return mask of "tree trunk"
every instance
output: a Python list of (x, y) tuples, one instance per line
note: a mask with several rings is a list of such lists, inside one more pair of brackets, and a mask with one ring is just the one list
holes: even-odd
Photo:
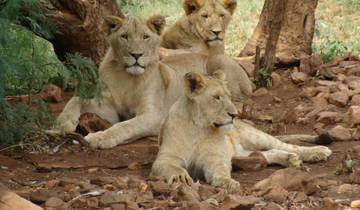
[[(312, 54), (312, 42), (315, 24), (315, 10), (317, 6), (318, 0), (304, 0), (300, 1), (296, 0), (288, 0), (285, 12), (285, 17), (282, 26), (276, 52), (277, 63), (288, 65), (298, 63), (301, 58)], [(269, 21), (269, 18), (279, 15), (279, 11), (273, 11), (272, 13), (270, 8), (272, 0), (266, 0), (261, 14), (259, 22), (252, 36), (239, 56), (253, 56), (255, 53), (256, 46), (260, 46), (262, 51), (265, 49), (266, 41), (269, 35), (269, 31), (267, 29), (267, 25)]]
[(92, 59), (97, 64), (99, 64), (106, 51), (107, 47), (105, 38), (106, 36), (106, 31), (104, 25), (103, 17), (109, 15), (124, 16), (119, 9), (115, 0), (50, 0), (51, 4), (50, 7), (47, 3), (46, 8), (48, 11), (48, 18), (55, 23), (59, 32), (55, 36), (53, 40), (51, 40), (54, 45), (55, 50), (58, 56), (63, 59), (66, 53), (79, 53)]

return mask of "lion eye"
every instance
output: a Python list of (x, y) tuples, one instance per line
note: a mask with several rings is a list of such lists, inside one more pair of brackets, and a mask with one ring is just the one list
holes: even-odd
[(220, 100), (221, 98), (221, 97), (217, 95), (218, 96), (214, 96), (214, 97), (216, 100)]
[(225, 14), (221, 14), (218, 16), (223, 17), (225, 16)]
[(208, 16), (209, 15), (205, 14), (200, 15), (204, 18), (208, 18)]
[(145, 34), (143, 37), (144, 40), (149, 39), (151, 37), (149, 35)]
[(128, 35), (127, 34), (123, 34), (122, 36), (121, 34), (121, 38), (126, 39), (124, 40), (128, 40)]

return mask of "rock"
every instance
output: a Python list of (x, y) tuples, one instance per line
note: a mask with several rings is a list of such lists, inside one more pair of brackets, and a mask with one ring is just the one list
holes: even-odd
[(333, 104), (337, 106), (342, 107), (346, 106), (349, 100), (349, 94), (345, 91), (340, 91), (332, 94), (330, 94), (329, 99), (329, 103)]
[(302, 72), (294, 72), (291, 74), (291, 78), (294, 83), (297, 84), (305, 82), (308, 78), (308, 75), (306, 73)]
[(241, 169), (247, 171), (254, 171), (259, 170), (267, 166), (267, 161), (263, 155), (259, 152), (254, 152), (248, 157), (236, 157), (232, 158), (232, 165), (234, 168), (235, 169)]
[(355, 95), (352, 97), (351, 104), (351, 105), (355, 105), (360, 106), (360, 95)]
[(184, 200), (190, 202), (195, 203), (200, 201), (200, 196), (197, 191), (193, 188), (187, 185), (183, 184), (179, 187), (178, 196), (181, 199), (179, 200)]
[(208, 185), (200, 185), (199, 188), (198, 192), (200, 196), (201, 200), (205, 200), (211, 197), (217, 193), (217, 189), (216, 191), (215, 187)]
[(300, 62), (299, 71), (304, 73), (308, 75), (313, 75), (314, 73), (314, 71), (312, 71), (311, 64), (311, 58), (309, 57), (304, 57), (300, 59)]
[(317, 86), (336, 86), (338, 83), (334, 81), (322, 80), (316, 80), (315, 83)]
[(111, 204), (111, 210), (127, 210), (126, 205), (127, 204), (123, 204), (117, 203), (119, 204)]
[(244, 196), (232, 195), (228, 195), (225, 199), (220, 207), (220, 210), (224, 210), (237, 209), (249, 210), (253, 208), (255, 205), (257, 203), (261, 201), (262, 200), (258, 198), (253, 196)]
[(281, 169), (276, 171), (267, 178), (256, 183), (253, 188), (257, 191), (262, 191), (266, 190), (273, 185), (277, 185), (282, 187), (286, 190), (292, 191), (295, 190), (302, 189), (303, 185), (303, 183), (307, 182), (307, 180), (309, 180), (311, 176), (306, 172), (292, 168), (288, 168), (284, 169)]
[(305, 88), (301, 91), (299, 95), (304, 98), (310, 98), (314, 96), (318, 93), (318, 90), (316, 88), (312, 87), (307, 87)]
[(98, 208), (99, 204), (99, 201), (97, 197), (89, 197), (91, 198), (87, 198), (86, 202), (88, 207), (93, 208)]
[[(310, 58), (310, 60), (312, 68), (317, 68), (323, 64), (322, 57), (320, 54), (312, 54)], [(312, 76), (314, 76), (313, 74)]]
[(100, 198), (99, 201), (100, 205), (105, 206), (109, 205), (113, 203), (117, 203), (126, 202), (128, 201), (126, 194), (118, 194), (115, 192), (110, 192), (106, 191)]
[(9, 190), (4, 186), (0, 184), (0, 209), (3, 210), (42, 210), (42, 208), (21, 197), (13, 192), (12, 192)]
[(282, 210), (283, 209), (280, 205), (273, 202), (269, 203), (266, 207), (266, 210)]
[(328, 132), (329, 135), (337, 141), (348, 141), (352, 140), (352, 136), (350, 130), (351, 129), (346, 128), (341, 125), (337, 125)]
[(269, 115), (260, 115), (256, 117), (256, 119), (261, 121), (268, 122), (272, 122), (273, 121), (273, 117)]
[(360, 208), (360, 200), (354, 200), (356, 201), (352, 201), (351, 204), (351, 208)]
[(330, 88), (334, 86), (319, 86), (315, 88), (317, 89), (316, 90), (319, 92), (326, 93), (326, 94), (330, 94), (331, 90), (332, 89)]
[(98, 186), (102, 186), (108, 184), (112, 184), (116, 182), (117, 180), (116, 178), (112, 177), (96, 177), (90, 180), (90, 184), (96, 185)]
[(48, 199), (45, 203), (45, 207), (55, 208), (59, 208), (63, 206), (65, 204), (64, 201), (59, 198), (55, 197), (52, 197)]
[(299, 192), (297, 193), (296, 194), (296, 195), (293, 201), (297, 203), (303, 202), (307, 201), (308, 197), (304, 192)]
[(352, 81), (348, 82), (348, 85), (350, 89), (355, 90), (360, 89), (360, 80), (354, 80), (356, 81)]
[(336, 123), (341, 122), (343, 118), (341, 114), (337, 112), (323, 111), (324, 112), (320, 112), (317, 116), (317, 121), (326, 124), (332, 124)]
[(276, 72), (272, 72), (272, 88), (276, 88), (280, 86), (282, 84), (282, 80), (281, 76), (277, 73)]
[(355, 170), (350, 176), (349, 178), (351, 183), (354, 184), (360, 184), (360, 170)]
[(132, 162), (134, 163), (130, 163), (128, 166), (128, 169), (133, 170), (139, 170), (141, 168), (141, 164), (138, 162)]
[(47, 102), (51, 102), (56, 103), (60, 102), (63, 100), (62, 96), (62, 92), (61, 88), (55, 85), (49, 84), (50, 85), (45, 85), (42, 89), (39, 94), (42, 99)]
[(97, 114), (93, 113), (85, 113), (80, 116), (78, 128), (80, 133), (84, 136), (85, 136), (90, 133), (94, 133), (96, 132), (105, 130), (111, 127), (111, 123), (99, 117)]
[(323, 206), (321, 210), (336, 210), (338, 209), (338, 205), (337, 204), (333, 199), (329, 198), (324, 198), (323, 201)]
[(152, 182), (153, 181), (149, 182), (149, 184), (154, 193), (158, 195), (166, 195), (170, 194), (170, 189), (168, 184), (163, 181), (158, 181)]
[(278, 185), (270, 188), (265, 195), (262, 196), (267, 200), (278, 203), (283, 203), (287, 198), (289, 194), (289, 192), (282, 187)]
[(35, 203), (40, 204), (45, 203), (45, 201), (46, 201), (51, 197), (47, 191), (43, 190), (37, 190), (39, 191), (32, 192), (30, 195), (30, 201), (31, 201)]
[(259, 88), (259, 89), (255, 91), (252, 95), (256, 97), (264, 96), (268, 94), (268, 90), (265, 88)]
[(360, 124), (360, 106), (351, 106), (348, 111), (347, 115), (347, 119), (348, 123), (352, 126), (351, 127), (357, 126), (356, 125)]

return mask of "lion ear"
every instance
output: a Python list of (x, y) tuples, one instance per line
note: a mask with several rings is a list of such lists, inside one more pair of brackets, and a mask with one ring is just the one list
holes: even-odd
[(108, 16), (104, 17), (104, 20), (106, 25), (108, 29), (108, 34), (110, 34), (118, 30), (123, 24), (123, 19), (119, 17), (115, 16)]
[(184, 3), (184, 8), (186, 15), (189, 15), (195, 11), (196, 11), (201, 8), (201, 7), (203, 4), (203, 0), (185, 0)]
[(200, 93), (206, 86), (206, 82), (204, 76), (201, 76), (203, 75), (196, 73), (190, 72), (186, 74), (185, 73), (184, 79), (186, 95), (190, 98), (191, 98)]
[(151, 17), (147, 20), (147, 25), (150, 29), (150, 30), (159, 35), (161, 35), (162, 32), (166, 24), (166, 21), (164, 16), (159, 15), (155, 15)]
[(222, 70), (218, 70), (216, 71), (211, 75), (214, 77), (220, 80), (225, 81), (226, 79), (226, 75)]
[(235, 0), (222, 0), (225, 2), (223, 2), (226, 9), (232, 14), (234, 13), (237, 6), (237, 1)]

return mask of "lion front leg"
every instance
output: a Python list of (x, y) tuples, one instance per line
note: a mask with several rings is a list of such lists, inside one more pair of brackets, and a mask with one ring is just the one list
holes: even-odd
[(66, 105), (61, 113), (56, 120), (55, 125), (54, 124), (55, 129), (59, 130), (63, 132), (74, 132), (79, 122), (79, 118), (81, 114), (81, 102), (79, 97), (72, 97)]
[(90, 147), (103, 149), (112, 148), (118, 145), (130, 143), (140, 138), (153, 135), (157, 135), (160, 127), (161, 119), (160, 115), (146, 114), (141, 115), (126, 121), (117, 123), (107, 130), (89, 134), (84, 138), (90, 143)]

